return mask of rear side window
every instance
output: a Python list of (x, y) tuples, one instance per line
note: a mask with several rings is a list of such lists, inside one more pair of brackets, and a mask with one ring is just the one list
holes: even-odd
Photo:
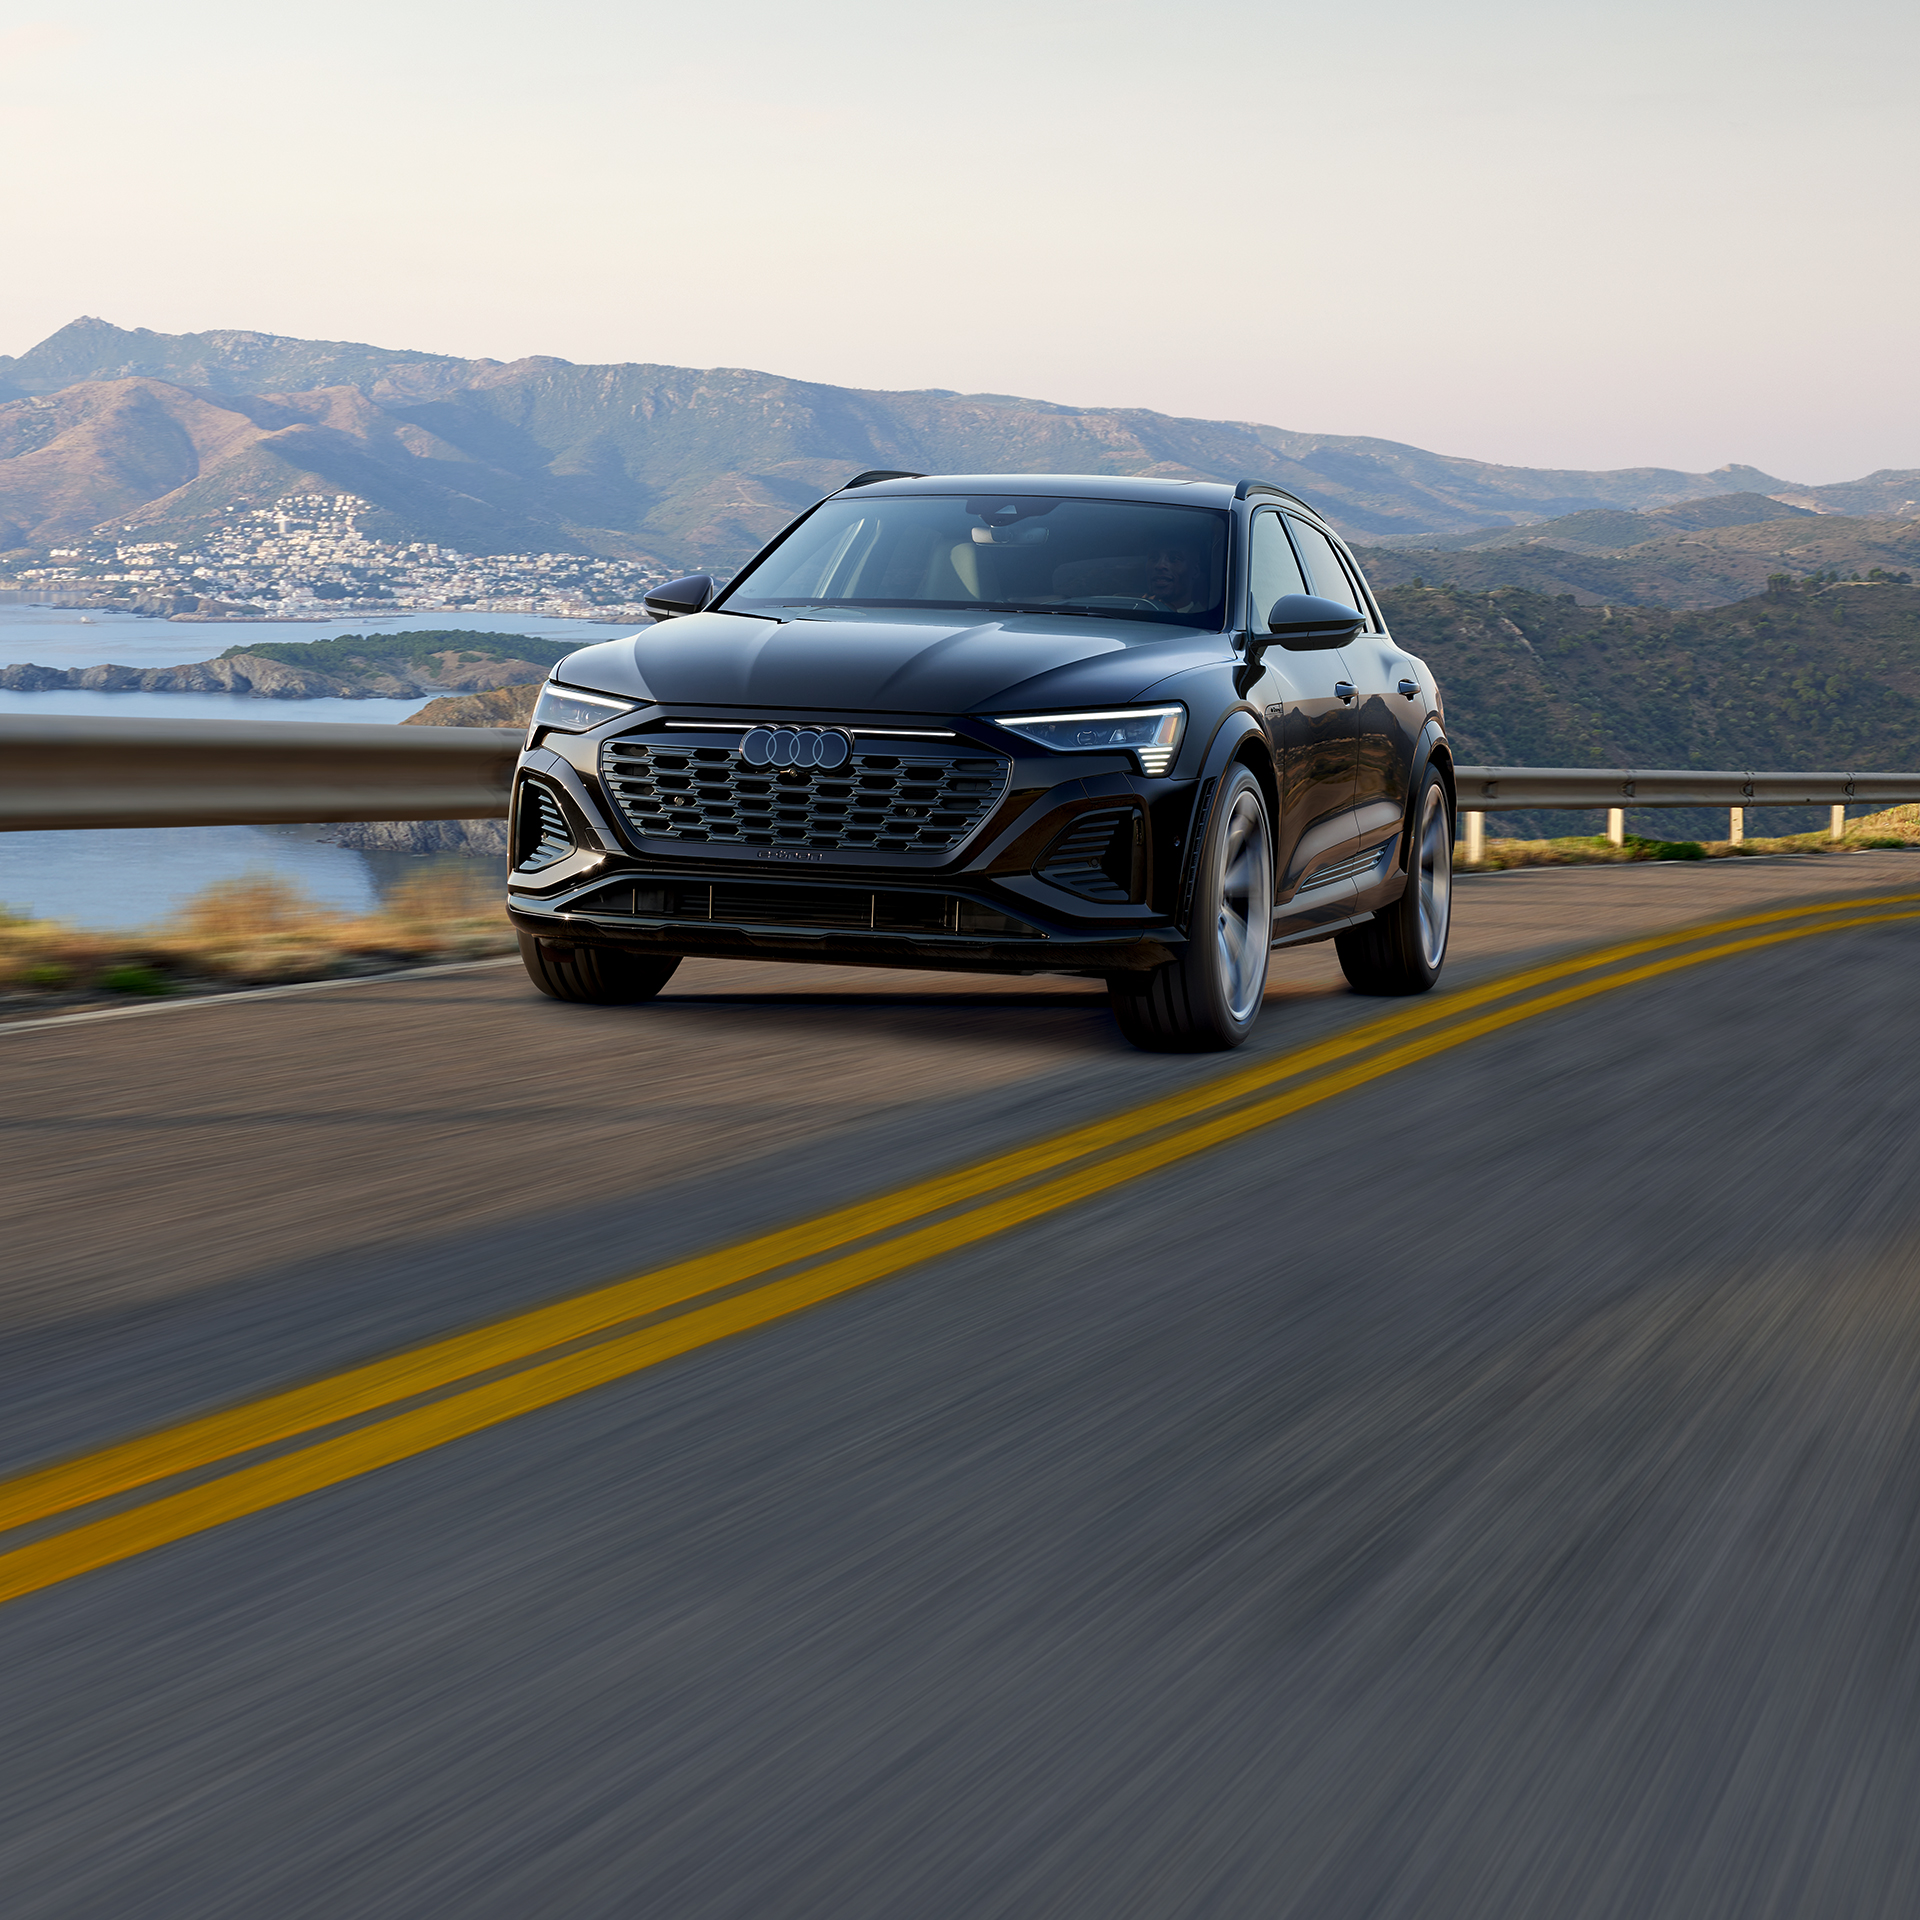
[(1267, 509), (1254, 516), (1250, 537), (1250, 549), (1248, 626), (1255, 632), (1266, 632), (1274, 603), (1285, 596), (1309, 591), (1279, 513)]
[(1364, 597), (1328, 538), (1309, 524), (1289, 516), (1289, 524), (1315, 594), (1351, 607), (1366, 617), (1367, 611)]

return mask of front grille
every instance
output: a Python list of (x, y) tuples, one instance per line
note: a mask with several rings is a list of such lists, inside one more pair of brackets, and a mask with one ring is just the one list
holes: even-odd
[(929, 892), (883, 891), (831, 887), (695, 881), (662, 883), (651, 879), (611, 884), (570, 905), (568, 912), (641, 919), (854, 932), (948, 934), (1003, 938), (1037, 938), (1036, 928), (970, 899)]
[(575, 843), (564, 812), (556, 796), (543, 784), (529, 779), (521, 788), (518, 827), (518, 845), (515, 871), (531, 874), (553, 865), (575, 850)]
[(600, 764), (602, 783), (633, 835), (649, 840), (932, 855), (950, 854), (982, 823), (1007, 789), (1011, 768), (1007, 759), (964, 742), (857, 741), (846, 763), (831, 770), (749, 765), (741, 756), (742, 731), (718, 730), (710, 734), (678, 730), (616, 737), (602, 744)]

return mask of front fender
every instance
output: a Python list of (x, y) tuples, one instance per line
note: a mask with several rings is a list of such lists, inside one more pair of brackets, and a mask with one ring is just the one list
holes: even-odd
[[(1273, 821), (1277, 827), (1280, 800), (1278, 771), (1267, 729), (1250, 707), (1239, 706), (1224, 713), (1207, 748), (1200, 775), (1182, 830), (1169, 850), (1172, 856), (1164, 870), (1179, 874), (1178, 898), (1169, 904), (1183, 933), (1189, 921), (1200, 849), (1204, 843), (1214, 796), (1228, 767), (1238, 760), (1248, 765), (1262, 785)], [(1278, 847), (1277, 831), (1269, 843)]]

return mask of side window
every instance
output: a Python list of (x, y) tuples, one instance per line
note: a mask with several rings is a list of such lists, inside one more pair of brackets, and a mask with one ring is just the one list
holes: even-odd
[(1357, 612), (1366, 613), (1364, 599), (1326, 536), (1305, 522), (1289, 517), (1289, 524), (1312, 585), (1311, 591), (1320, 597), (1354, 607)]
[(1309, 591), (1279, 514), (1267, 509), (1253, 516), (1250, 540), (1248, 626), (1256, 632), (1265, 632), (1273, 603), (1287, 595)]

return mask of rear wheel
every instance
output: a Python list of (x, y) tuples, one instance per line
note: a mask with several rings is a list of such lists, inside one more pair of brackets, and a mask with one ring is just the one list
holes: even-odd
[(606, 1005), (639, 1003), (656, 997), (680, 964), (680, 955), (642, 956), (604, 947), (572, 946), (540, 940), (523, 930), (517, 934), (523, 963), (532, 982), (544, 994), (563, 1001)]
[(1179, 960), (1150, 974), (1110, 978), (1110, 1004), (1124, 1035), (1138, 1047), (1158, 1051), (1217, 1051), (1240, 1045), (1257, 1019), (1264, 995), (1272, 931), (1273, 844), (1265, 798), (1252, 772), (1237, 763), (1224, 774), (1199, 854), (1188, 942)]
[(1428, 767), (1413, 816), (1417, 822), (1406, 887), (1400, 899), (1365, 924), (1336, 936), (1335, 946), (1346, 978), (1358, 992), (1379, 995), (1405, 995), (1428, 991), (1438, 979), (1444, 961), (1450, 927), (1452, 821), (1444, 784), (1438, 770)]

